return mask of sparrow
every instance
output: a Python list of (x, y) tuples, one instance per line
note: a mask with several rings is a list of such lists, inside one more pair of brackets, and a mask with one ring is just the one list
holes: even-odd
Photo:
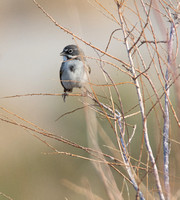
[(84, 85), (88, 80), (88, 73), (89, 75), (91, 70), (90, 68), (86, 63), (86, 61), (84, 53), (77, 45), (67, 45), (60, 54), (60, 56), (63, 56), (63, 61), (60, 68), (60, 74), (59, 72), (60, 78), (60, 82), (64, 89), (64, 93), (62, 96), (65, 103), (66, 96), (68, 95), (67, 92), (72, 92), (73, 90), (73, 88), (80, 88), (84, 87)]

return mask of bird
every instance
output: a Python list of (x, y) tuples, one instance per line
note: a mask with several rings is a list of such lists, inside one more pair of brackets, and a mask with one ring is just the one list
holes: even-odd
[(85, 83), (87, 83), (88, 79), (88, 75), (89, 75), (91, 71), (90, 67), (86, 64), (86, 59), (83, 51), (79, 47), (79, 46), (71, 44), (64, 47), (63, 51), (60, 54), (60, 56), (63, 56), (63, 61), (61, 65), (59, 74), (60, 78), (61, 85), (62, 85), (64, 89), (64, 93), (62, 96), (65, 103), (66, 96), (69, 94), (66, 92), (72, 92), (73, 90), (73, 88), (80, 88), (84, 87)]

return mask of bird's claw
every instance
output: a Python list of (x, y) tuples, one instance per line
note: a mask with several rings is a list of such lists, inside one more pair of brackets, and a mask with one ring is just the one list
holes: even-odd
[(65, 100), (68, 95), (66, 92), (63, 94), (62, 95), (63, 100), (65, 103)]

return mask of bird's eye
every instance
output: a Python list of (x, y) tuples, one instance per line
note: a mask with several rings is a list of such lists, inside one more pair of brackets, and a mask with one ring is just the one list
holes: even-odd
[(69, 49), (68, 52), (71, 53), (74, 51), (71, 49)]

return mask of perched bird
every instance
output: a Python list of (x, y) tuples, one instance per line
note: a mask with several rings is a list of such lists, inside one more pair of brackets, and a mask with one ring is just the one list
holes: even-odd
[(65, 92), (72, 92), (73, 88), (82, 88), (84, 85), (88, 80), (88, 75), (90, 72), (90, 68), (86, 63), (85, 64), (86, 60), (84, 56), (84, 53), (78, 46), (74, 45), (67, 45), (60, 54), (62, 57), (63, 55), (63, 61), (60, 70), (60, 80), (64, 90), (63, 100), (65, 101), (66, 96), (69, 95)]

